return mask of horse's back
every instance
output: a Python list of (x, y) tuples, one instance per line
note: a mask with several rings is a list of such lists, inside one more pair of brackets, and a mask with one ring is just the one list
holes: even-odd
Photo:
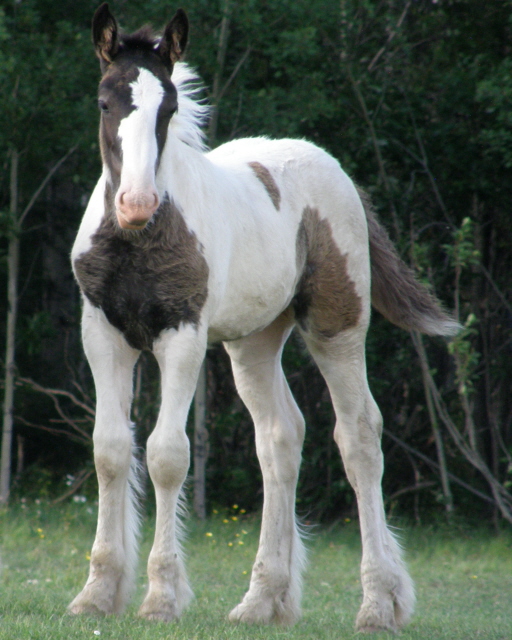
[(249, 166), (266, 189), (271, 192), (270, 180), (274, 183), (273, 188), (277, 191), (277, 195), (270, 194), (274, 204), (279, 201), (278, 209), (281, 216), (292, 223), (299, 224), (307, 207), (318, 210), (320, 218), (329, 220), (341, 249), (345, 251), (353, 246), (353, 235), (367, 247), (367, 223), (360, 197), (353, 182), (340, 166), (339, 162), (323, 149), (305, 140), (287, 139), (248, 138), (228, 142), (206, 155), (213, 163), (233, 171), (242, 166)]

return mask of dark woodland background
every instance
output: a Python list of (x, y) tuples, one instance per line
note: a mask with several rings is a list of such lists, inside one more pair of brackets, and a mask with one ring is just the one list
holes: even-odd
[[(469, 0), (307, 0), (188, 0), (183, 4), (192, 25), (187, 58), (205, 80), (205, 94), (218, 108), (208, 134), (212, 147), (239, 136), (303, 137), (327, 149), (372, 197), (382, 220), (403, 257), (465, 325), (465, 331), (448, 346), (445, 340), (413, 337), (374, 314), (367, 347), (370, 385), (384, 416), (385, 492), (387, 511), (417, 519), (455, 514), (492, 521), (512, 520), (512, 268), (512, 2)], [(16, 375), (11, 499), (46, 496), (53, 499), (75, 489), (94, 496), (91, 447), (94, 387), (80, 344), (80, 296), (71, 272), (69, 254), (87, 200), (101, 171), (97, 138), (96, 88), (100, 70), (91, 45), (90, 23), (97, 1), (3, 0), (0, 12), (0, 333), (5, 344), (9, 268), (7, 254), (12, 238), (20, 239), (19, 309), (16, 327)], [(207, 424), (210, 436), (207, 469), (207, 509), (237, 504), (249, 511), (261, 506), (262, 493), (251, 422), (235, 391), (227, 358), (221, 346), (212, 348), (207, 355)], [(298, 511), (308, 518), (325, 520), (352, 516), (356, 505), (332, 438), (333, 414), (325, 384), (297, 338), (292, 336), (283, 358), (289, 382), (307, 421), (307, 433), (299, 491)], [(155, 422), (159, 393), (156, 365), (149, 354), (144, 354), (136, 370), (134, 417), (141, 446)], [(178, 8), (160, 0), (119, 0), (109, 3), (121, 26), (130, 31), (148, 22), (161, 29)], [(31, 199), (51, 172), (50, 178), (32, 205)], [(18, 176), (13, 180), (13, 156), (18, 157)]]

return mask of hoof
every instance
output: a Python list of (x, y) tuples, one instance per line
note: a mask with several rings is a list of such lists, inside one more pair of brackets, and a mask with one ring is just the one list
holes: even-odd
[(231, 611), (228, 617), (229, 621), (235, 623), (242, 623), (260, 625), (275, 624), (285, 626), (293, 625), (300, 618), (300, 610), (291, 606), (286, 598), (263, 598), (256, 600), (246, 598)]
[(146, 611), (141, 608), (138, 613), (138, 617), (151, 621), (170, 623), (178, 619), (177, 615), (171, 611)]
[(189, 600), (183, 601), (181, 607), (177, 597), (164, 593), (150, 592), (146, 597), (141, 606), (138, 612), (139, 617), (149, 620), (165, 622), (172, 622), (178, 619)]
[(231, 611), (228, 617), (229, 621), (233, 623), (242, 623), (260, 625), (270, 624), (273, 620), (273, 612), (271, 607), (259, 605), (260, 606), (250, 606), (242, 602)]
[(395, 619), (393, 607), (391, 603), (387, 606), (382, 607), (375, 603), (362, 606), (358, 614), (356, 621), (356, 630), (363, 633), (388, 632), (396, 633), (398, 629)]
[(103, 617), (114, 613), (114, 608), (111, 599), (98, 597), (94, 598), (89, 594), (82, 592), (72, 601), (68, 607), (68, 612), (73, 615), (87, 615), (97, 617)]
[(67, 610), (69, 614), (74, 615), (87, 615), (93, 617), (104, 617), (112, 613), (103, 610), (92, 603), (88, 605), (79, 605), (69, 606)]

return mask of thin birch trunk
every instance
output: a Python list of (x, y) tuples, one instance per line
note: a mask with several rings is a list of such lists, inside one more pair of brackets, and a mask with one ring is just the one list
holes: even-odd
[(7, 504), (9, 499), (11, 474), (11, 457), (13, 426), (13, 413), (15, 374), (15, 350), (16, 324), (18, 300), (18, 286), (19, 256), (20, 250), (18, 220), (18, 174), (19, 154), (14, 147), (11, 151), (10, 199), (11, 236), (9, 240), (8, 253), (8, 300), (5, 363), (5, 374), (2, 441), (2, 449), (0, 467), (0, 504)]
[[(194, 440), (193, 447), (194, 469), (194, 491), (193, 502), (195, 515), (202, 520), (206, 518), (206, 501), (205, 494), (206, 482), (205, 477), (208, 452), (208, 432), (206, 428), (206, 357), (201, 366), (194, 399)], [(222, 94), (221, 84), (227, 48), (231, 7), (231, 0), (224, 0), (223, 14), (220, 31), (216, 70), (213, 84), (212, 103), (214, 107), (210, 123), (208, 137), (209, 145), (213, 146), (216, 137), (218, 118), (218, 106), (219, 98)]]
[(435, 442), (442, 487), (447, 518), (450, 518), (454, 508), (453, 501), (453, 496), (451, 490), (449, 476), (447, 468), (443, 441), (437, 417), (437, 415), (429, 383), (429, 378), (428, 363), (421, 335), (413, 332), (412, 337), (420, 362), (421, 369), (427, 408)]
[(9, 498), (11, 474), (11, 456), (12, 444), (14, 392), (16, 368), (15, 359), (16, 325), (18, 305), (18, 285), (20, 250), (20, 236), (23, 222), (51, 178), (64, 162), (74, 151), (77, 147), (73, 147), (53, 166), (32, 196), (32, 197), (20, 216), (18, 210), (18, 177), (19, 155), (17, 149), (11, 149), (10, 196), (10, 219), (11, 225), (8, 252), (8, 300), (5, 359), (5, 374), (2, 439), (2, 447), (0, 465), (0, 504), (7, 504)]

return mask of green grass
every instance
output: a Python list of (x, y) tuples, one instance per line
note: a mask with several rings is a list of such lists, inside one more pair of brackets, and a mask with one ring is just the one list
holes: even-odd
[[(189, 575), (197, 598), (181, 619), (175, 624), (151, 623), (138, 619), (135, 614), (144, 594), (145, 577), (144, 562), (150, 549), (152, 521), (144, 526), (138, 587), (134, 601), (124, 616), (103, 618), (72, 617), (66, 614), (66, 606), (83, 585), (87, 574), (87, 559), (95, 528), (96, 508), (88, 504), (70, 504), (65, 506), (31, 505), (13, 507), (0, 514), (0, 551), (3, 567), (0, 583), (0, 640), (19, 640), (128, 639), (147, 640), (305, 639), (326, 640), (356, 637), (353, 627), (361, 596), (359, 577), (360, 546), (357, 523), (351, 522), (329, 529), (317, 528), (309, 542), (310, 558), (305, 581), (302, 619), (294, 628), (233, 626), (226, 621), (226, 615), (245, 593), (257, 545), (259, 524), (257, 518), (244, 516), (237, 512), (216, 515), (205, 524), (191, 522), (186, 545)], [(417, 612), (410, 625), (400, 634), (403, 639), (439, 640), (512, 639), (512, 534), (506, 533), (497, 537), (481, 531), (472, 532), (466, 528), (440, 529), (410, 528), (403, 532), (409, 566), (416, 583), (418, 596)], [(390, 638), (394, 636), (383, 633), (378, 638)]]

